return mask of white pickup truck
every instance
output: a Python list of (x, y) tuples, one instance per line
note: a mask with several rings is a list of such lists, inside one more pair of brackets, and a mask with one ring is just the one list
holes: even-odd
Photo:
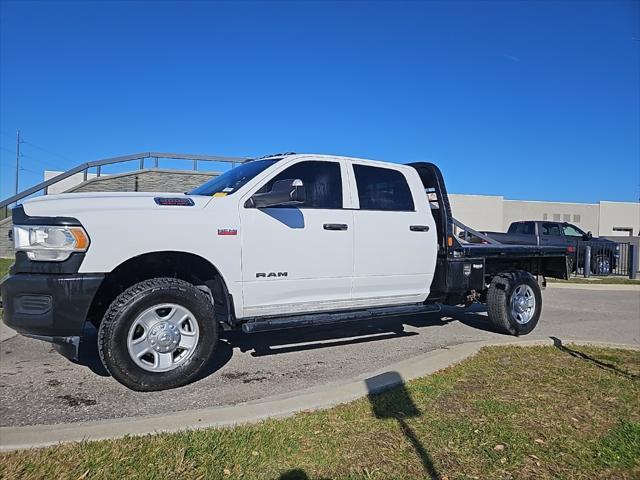
[[(568, 278), (565, 249), (532, 245), (503, 245), (453, 220), (442, 175), (436, 166), (427, 162), (407, 165), (336, 156), (284, 154), (248, 161), (187, 193), (81, 193), (53, 195), (28, 200), (13, 209), (15, 263), (1, 285), (5, 323), (24, 335), (52, 342), (66, 356), (76, 359), (86, 323), (98, 327), (98, 347), (103, 363), (114, 378), (131, 389), (146, 391), (177, 387), (192, 380), (215, 353), (219, 329), (241, 328), (245, 333), (357, 320), (374, 316), (414, 314), (437, 310), (439, 304), (458, 305), (479, 302), (487, 304), (488, 320), (501, 332), (517, 335), (529, 333), (538, 322), (542, 308), (541, 287), (545, 276)], [(464, 241), (468, 234), (479, 236), (483, 244)]]

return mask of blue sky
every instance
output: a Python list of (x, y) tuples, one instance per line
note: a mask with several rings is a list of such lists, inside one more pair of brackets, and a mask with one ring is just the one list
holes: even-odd
[(21, 189), (39, 182), (44, 168), (64, 170), (88, 160), (149, 150), (251, 156), (283, 151), (333, 153), (400, 162), (431, 160), (442, 166), (450, 192), (501, 195), (515, 199), (593, 202), (600, 200), (638, 201), (640, 182), (640, 2), (441, 2), (204, 2), (118, 2), (2, 1), (0, 9), (0, 199), (13, 194), (16, 128), (25, 138)]

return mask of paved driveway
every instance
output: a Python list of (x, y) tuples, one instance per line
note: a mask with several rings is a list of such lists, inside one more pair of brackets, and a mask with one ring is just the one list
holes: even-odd
[[(74, 364), (58, 355), (48, 344), (18, 336), (0, 343), (0, 426), (47, 424), (154, 414), (237, 403), (295, 391), (332, 382), (341, 382), (434, 349), (466, 342), (502, 337), (490, 330), (485, 313), (446, 308), (441, 313), (329, 326), (318, 329), (303, 329), (248, 335), (225, 333), (214, 361), (202, 379), (188, 386), (164, 392), (139, 393), (128, 390), (109, 377), (99, 363), (94, 345), (87, 347), (84, 364)], [(561, 339), (577, 339), (640, 344), (640, 291), (602, 291), (563, 289), (550, 289), (545, 292), (543, 316), (536, 330), (526, 338), (557, 337)]]

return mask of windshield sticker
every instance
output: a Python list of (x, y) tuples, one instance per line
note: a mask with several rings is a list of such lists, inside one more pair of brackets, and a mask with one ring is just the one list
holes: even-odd
[(225, 192), (217, 192), (215, 193), (214, 193), (213, 197), (223, 197), (227, 196), (227, 193)]

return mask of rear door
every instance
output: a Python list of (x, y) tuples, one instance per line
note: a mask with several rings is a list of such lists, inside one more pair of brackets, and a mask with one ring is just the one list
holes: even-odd
[(535, 233), (535, 223), (531, 221), (523, 221), (519, 222), (514, 222), (509, 226), (507, 238), (510, 237), (510, 241), (504, 242), (502, 243), (523, 244), (525, 245), (530, 244), (534, 245), (538, 244), (538, 238)]
[(351, 299), (351, 281), (353, 270), (353, 211), (343, 208), (345, 198), (349, 198), (344, 161), (319, 161), (302, 159), (275, 172), (273, 176), (247, 195), (243, 201), (255, 193), (268, 192), (275, 181), (289, 179), (301, 179), (306, 190), (306, 203), (288, 207), (252, 208), (240, 205), (242, 247), (243, 317), (307, 312), (346, 307)]
[(543, 222), (540, 226), (540, 244), (544, 246), (566, 246), (567, 242), (562, 232), (560, 224), (556, 223), (547, 222)]
[(437, 232), (423, 185), (415, 169), (400, 167), (396, 168), (358, 162), (352, 164), (351, 190), (355, 192), (353, 200), (355, 205), (354, 214), (355, 239), (354, 248), (354, 272), (352, 292), (354, 302), (364, 305), (389, 305), (424, 301), (428, 295), (435, 268), (437, 244)]

